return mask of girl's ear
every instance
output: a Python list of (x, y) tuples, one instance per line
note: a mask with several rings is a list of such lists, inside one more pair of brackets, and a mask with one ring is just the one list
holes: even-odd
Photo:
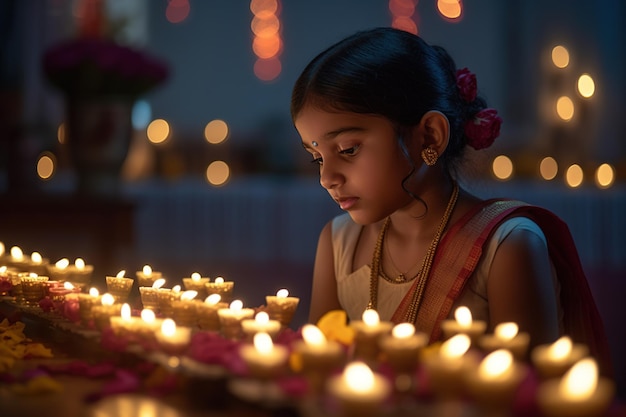
[(433, 110), (426, 113), (421, 119), (420, 126), (423, 133), (423, 148), (430, 147), (437, 151), (438, 155), (442, 155), (447, 147), (449, 141), (450, 127), (447, 117), (439, 111), (435, 111)]

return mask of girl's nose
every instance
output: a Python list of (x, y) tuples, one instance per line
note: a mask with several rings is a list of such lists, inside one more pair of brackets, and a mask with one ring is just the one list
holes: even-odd
[(329, 164), (324, 164), (320, 169), (320, 183), (324, 189), (329, 190), (338, 186), (343, 182), (343, 176), (336, 170), (330, 168)]

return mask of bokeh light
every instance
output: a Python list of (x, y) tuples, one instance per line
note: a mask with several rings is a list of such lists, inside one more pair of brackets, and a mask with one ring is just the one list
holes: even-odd
[(460, 20), (462, 13), (462, 5), (461, 1), (457, 0), (437, 0), (437, 9), (442, 16), (447, 19), (452, 20)]
[(229, 132), (229, 128), (226, 122), (220, 119), (216, 119), (209, 122), (205, 127), (204, 132), (205, 138), (209, 143), (214, 144), (218, 144), (224, 141), (228, 138)]
[(133, 128), (137, 130), (142, 130), (146, 128), (150, 122), (152, 116), (151, 105), (145, 100), (137, 100), (133, 106), (131, 118), (132, 122)]
[(558, 68), (566, 68), (569, 64), (570, 58), (568, 50), (562, 45), (558, 45), (553, 48), (551, 55), (553, 64)]
[(66, 129), (65, 124), (64, 122), (60, 124), (57, 130), (57, 139), (60, 144), (64, 144), (66, 140)]
[(149, 124), (147, 128), (147, 136), (149, 141), (156, 144), (163, 143), (169, 138), (170, 134), (170, 127), (167, 121), (163, 119), (156, 119)]
[(228, 181), (230, 177), (230, 168), (226, 162), (217, 160), (213, 162), (207, 167), (206, 172), (206, 179), (211, 185), (218, 186), (224, 185)]
[(578, 164), (573, 164), (567, 169), (565, 178), (567, 185), (573, 188), (579, 187), (582, 183), (584, 179), (584, 174), (582, 169)]
[(500, 155), (493, 159), (492, 167), (492, 171), (496, 178), (502, 180), (506, 180), (510, 178), (513, 174), (513, 165), (512, 160), (508, 157), (504, 155)]
[(250, 10), (253, 16), (250, 26), (253, 36), (252, 49), (257, 58), (253, 66), (253, 71), (256, 77), (262, 81), (268, 82), (278, 78), (282, 70), (282, 66), (279, 56), (281, 55), (283, 47), (283, 41), (281, 35), (281, 23), (279, 18), (280, 10), (280, 4), (278, 0), (250, 0)]
[(545, 180), (552, 180), (557, 176), (558, 172), (558, 164), (556, 160), (552, 157), (546, 157), (541, 160), (539, 168), (540, 173), (541, 177)]
[(578, 78), (577, 85), (577, 89), (580, 95), (585, 98), (589, 98), (593, 96), (595, 92), (595, 84), (593, 78), (588, 74), (583, 74)]
[(55, 172), (56, 168), (56, 158), (53, 153), (47, 152), (43, 152), (39, 157), (37, 163), (37, 174), (39, 178), (44, 180), (48, 180), (52, 178)]
[(418, 16), (415, 16), (417, 0), (389, 0), (388, 7), (391, 14), (391, 27), (411, 33), (418, 34), (418, 29), (416, 21)]
[(615, 171), (613, 167), (608, 163), (604, 163), (599, 166), (596, 171), (595, 176), (595, 182), (598, 187), (603, 189), (608, 188), (614, 183), (615, 177)]
[(188, 0), (168, 0), (168, 4), (165, 12), (165, 16), (168, 21), (175, 24), (183, 22), (189, 15), (190, 11), (190, 5)]
[(569, 121), (573, 118), (574, 114), (574, 104), (570, 97), (565, 96), (561, 96), (557, 101), (556, 106), (556, 111), (558, 116), (564, 121)]

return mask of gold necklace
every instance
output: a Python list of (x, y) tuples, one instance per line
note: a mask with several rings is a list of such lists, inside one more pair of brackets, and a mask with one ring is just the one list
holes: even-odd
[[(458, 184), (454, 181), (454, 186), (452, 194), (435, 235), (422, 262), (422, 266), (417, 275), (418, 280), (416, 289), (411, 300), (407, 314), (406, 321), (414, 323), (418, 312), (427, 279), (429, 275), (439, 241), (449, 221), (457, 201), (459, 192)], [(390, 217), (387, 217), (381, 228), (376, 244), (371, 264), (370, 283), (370, 299), (368, 305), (368, 309), (377, 309), (377, 304), (378, 283), (381, 270), (381, 262), (382, 248), (385, 235), (390, 223)]]
[[(382, 258), (380, 264), (380, 275), (388, 282), (397, 284), (401, 283), (405, 283), (411, 281), (416, 278), (419, 274), (420, 271), (419, 268), (415, 274), (408, 274), (412, 271), (420, 264), (420, 260), (409, 268), (405, 273), (401, 272), (400, 268), (396, 265), (389, 249), (389, 246), (384, 244), (384, 238), (380, 245), (382, 245), (393, 267), (398, 274), (392, 278), (387, 275), (384, 270)], [(423, 260), (421, 260), (422, 266), (423, 268)], [(389, 217), (385, 220), (389, 219)]]

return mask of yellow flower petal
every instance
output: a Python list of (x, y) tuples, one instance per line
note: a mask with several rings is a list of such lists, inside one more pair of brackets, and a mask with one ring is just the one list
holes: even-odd
[(296, 373), (297, 373), (301, 372), (303, 367), (301, 354), (300, 354), (296, 352), (292, 352), (289, 358), (289, 366), (292, 371)]
[(26, 345), (25, 354), (24, 356), (31, 356), (41, 358), (50, 358), (54, 357), (51, 350), (47, 348), (41, 343), (30, 343)]
[(332, 310), (323, 315), (318, 321), (317, 326), (324, 334), (328, 340), (333, 340), (348, 346), (353, 343), (355, 335), (354, 329), (347, 325), (347, 313), (343, 310)]
[(11, 357), (3, 355), (0, 351), (0, 373), (6, 372), (11, 369), (14, 365), (15, 363), (15, 359)]
[(26, 384), (15, 384), (10, 387), (15, 394), (22, 395), (34, 395), (52, 393), (60, 392), (63, 390), (63, 386), (49, 376), (42, 376), (31, 379)]

